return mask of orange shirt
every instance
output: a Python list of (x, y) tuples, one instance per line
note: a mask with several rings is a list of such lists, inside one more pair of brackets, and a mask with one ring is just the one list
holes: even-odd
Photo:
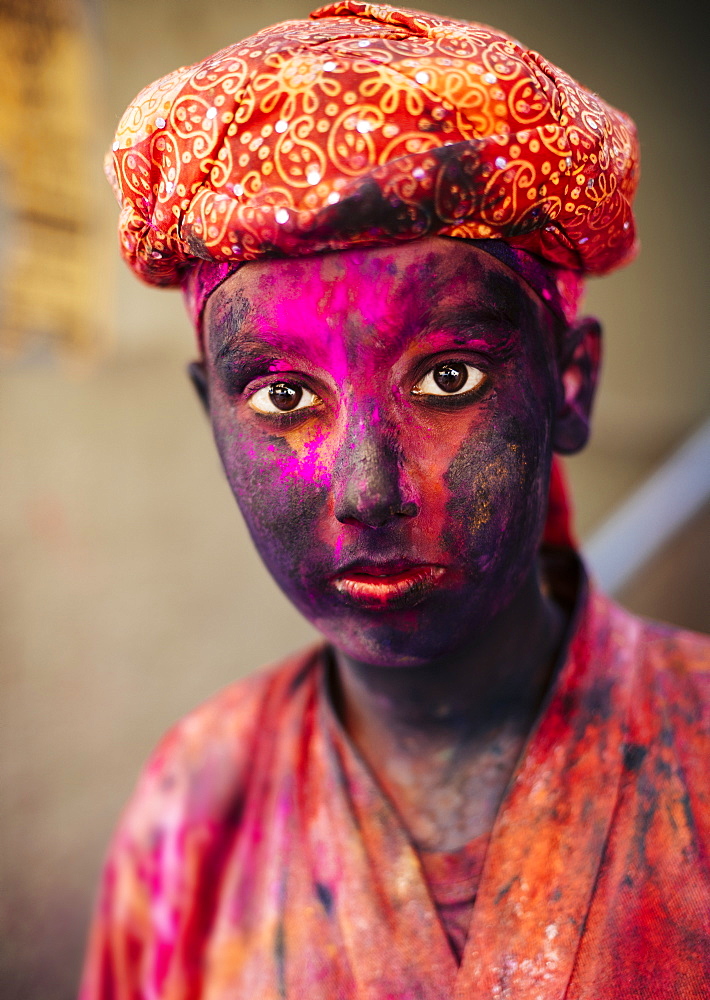
[(85, 969), (81, 1000), (415, 1000), (672, 1000), (705, 1000), (710, 994), (710, 806), (708, 784), (710, 712), (710, 645), (703, 638), (637, 619), (593, 591), (581, 608), (566, 660), (552, 685), (496, 819), (485, 853), (460, 964), (452, 950), (450, 925), (437, 908), (432, 867), (413, 847), (396, 814), (340, 725), (326, 692), (324, 650), (309, 650), (227, 689), (179, 723), (158, 747), (120, 824), (108, 857)]
[(440, 920), (456, 959), (460, 965), (467, 939), (469, 926), (482, 871), (489, 839), (487, 834), (476, 838), (457, 851), (440, 851), (418, 850), (419, 860)]

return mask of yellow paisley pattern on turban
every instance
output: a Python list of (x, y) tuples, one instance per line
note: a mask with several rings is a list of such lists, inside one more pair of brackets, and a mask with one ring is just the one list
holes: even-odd
[(178, 70), (141, 91), (119, 124), (108, 171), (122, 207), (120, 227), (123, 256), (144, 280), (160, 285), (178, 284), (195, 261), (238, 262), (266, 255), (292, 255), (414, 239), (429, 235), (501, 239), (559, 266), (585, 273), (604, 273), (628, 261), (637, 249), (631, 203), (638, 179), (638, 147), (633, 123), (537, 54), (497, 30), (485, 26), (357, 0), (342, 0), (315, 11), (309, 21), (291, 21), (265, 29), (193, 66)]

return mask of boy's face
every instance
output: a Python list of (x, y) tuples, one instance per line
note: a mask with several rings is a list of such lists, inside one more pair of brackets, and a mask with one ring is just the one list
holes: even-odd
[(528, 287), (496, 260), (467, 243), (433, 238), (404, 245), (247, 264), (212, 294), (205, 314), (207, 384), (214, 435), (228, 479), (259, 552), (277, 582), (302, 613), (343, 652), (362, 661), (386, 666), (417, 665), (471, 642), (532, 573), (544, 521), (555, 423), (562, 393), (549, 315)]

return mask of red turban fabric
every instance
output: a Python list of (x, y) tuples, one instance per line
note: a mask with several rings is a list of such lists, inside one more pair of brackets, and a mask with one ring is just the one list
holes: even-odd
[(638, 176), (638, 152), (634, 124), (539, 55), (500, 32), (485, 26), (357, 0), (344, 0), (316, 10), (309, 21), (292, 21), (270, 27), (192, 66), (174, 72), (141, 91), (120, 122), (108, 171), (122, 207), (120, 223), (122, 253), (141, 278), (157, 285), (180, 285), (197, 261), (233, 264), (267, 255), (297, 255), (366, 245), (391, 244), (432, 235), (501, 240), (579, 275), (604, 273), (626, 262), (635, 252), (635, 237), (631, 203)]

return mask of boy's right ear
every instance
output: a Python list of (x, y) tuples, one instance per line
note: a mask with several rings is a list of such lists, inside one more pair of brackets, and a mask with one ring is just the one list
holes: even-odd
[(187, 369), (189, 377), (206, 412), (209, 416), (209, 395), (207, 378), (205, 365), (203, 361), (194, 361), (189, 364)]

